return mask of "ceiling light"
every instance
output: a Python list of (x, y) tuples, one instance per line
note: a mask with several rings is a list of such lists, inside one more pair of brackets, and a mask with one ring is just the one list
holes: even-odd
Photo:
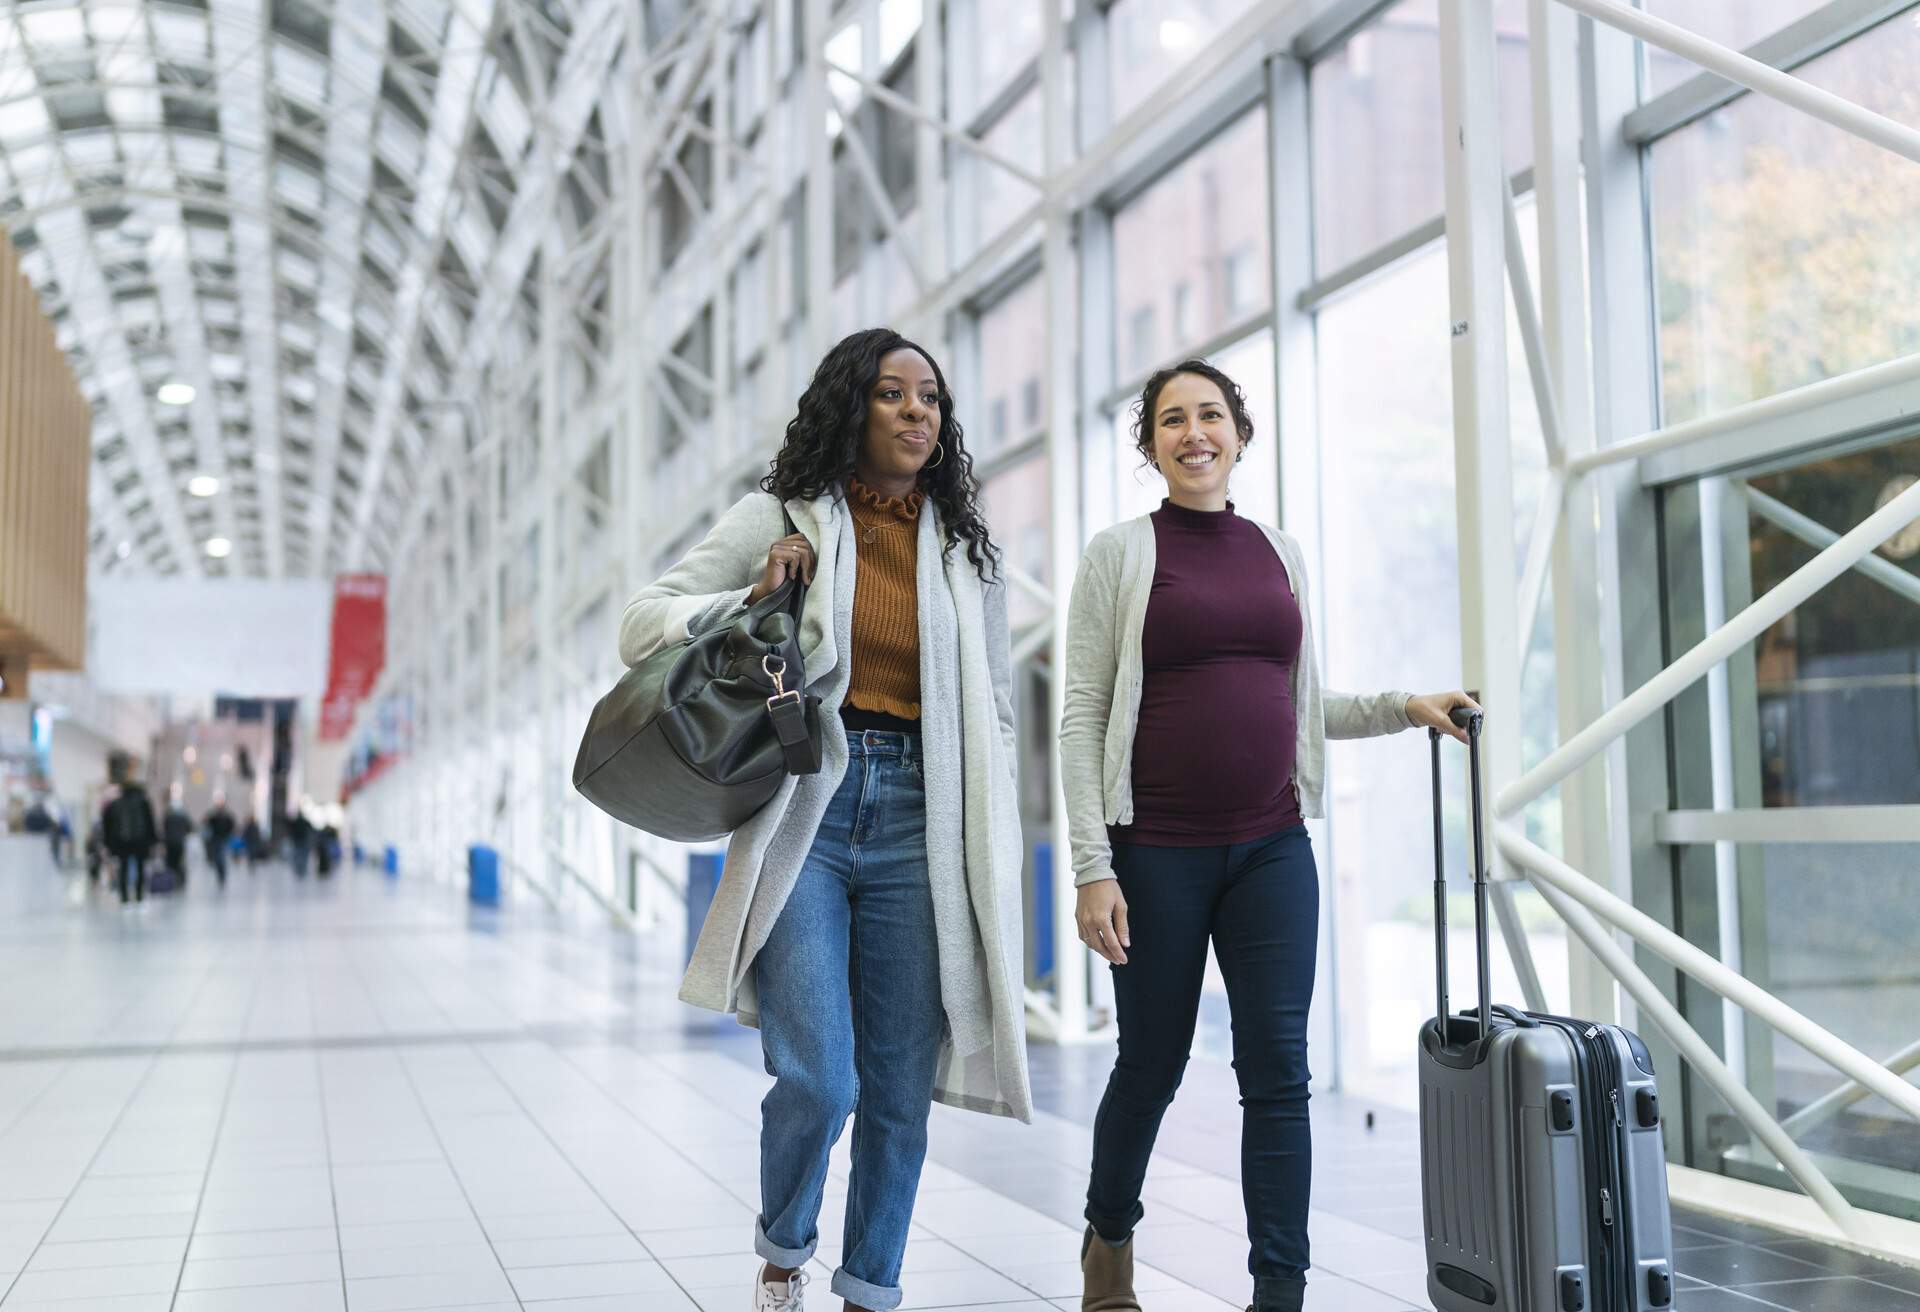
[(215, 559), (223, 559), (230, 555), (233, 546), (228, 539), (221, 537), (215, 537), (207, 540), (204, 545), (206, 555)]
[(196, 391), (189, 383), (171, 382), (161, 385), (156, 395), (160, 403), (172, 406), (184, 406), (189, 404), (195, 399)]
[(183, 760), (188, 764), (194, 764), (197, 760), (197, 751), (194, 746), (189, 745), (183, 749)]
[(188, 490), (192, 496), (203, 498), (212, 497), (219, 491), (220, 483), (217, 478), (207, 475), (199, 475), (191, 479), (188, 484)]
[(127, 541), (122, 541), (118, 546), (116, 550), (116, 557), (122, 560), (127, 559), (132, 553), (132, 543)]

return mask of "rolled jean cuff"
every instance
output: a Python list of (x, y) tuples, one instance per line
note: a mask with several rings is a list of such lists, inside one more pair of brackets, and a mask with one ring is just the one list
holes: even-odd
[(904, 1298), (902, 1288), (873, 1285), (851, 1275), (843, 1267), (835, 1270), (831, 1279), (830, 1292), (841, 1299), (874, 1312), (890, 1312), (899, 1307)]
[(1144, 1205), (1136, 1201), (1123, 1219), (1117, 1221), (1111, 1217), (1098, 1213), (1090, 1202), (1084, 1214), (1086, 1219), (1100, 1238), (1112, 1244), (1121, 1244), (1131, 1237), (1133, 1232), (1144, 1216)]
[(756, 1218), (755, 1253), (765, 1261), (785, 1269), (796, 1270), (805, 1266), (812, 1258), (817, 1247), (817, 1238), (802, 1248), (796, 1249), (784, 1248), (776, 1244), (768, 1237), (763, 1220)]

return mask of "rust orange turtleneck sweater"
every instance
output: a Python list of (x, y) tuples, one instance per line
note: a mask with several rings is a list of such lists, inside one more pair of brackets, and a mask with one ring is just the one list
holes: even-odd
[(920, 719), (920, 692), (916, 570), (919, 517), (925, 496), (916, 489), (905, 498), (882, 497), (855, 479), (850, 482), (848, 504), (854, 521), (858, 566), (852, 618), (852, 662), (845, 706), (911, 721)]

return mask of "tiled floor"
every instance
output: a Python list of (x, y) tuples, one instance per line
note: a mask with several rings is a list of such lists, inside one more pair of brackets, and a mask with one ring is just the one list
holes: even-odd
[[(322, 885), (271, 866), (220, 891), (197, 874), (186, 893), (131, 912), (54, 873), (39, 845), (0, 838), (0, 1301), (6, 1312), (376, 1312), (431, 1308), (477, 1312), (734, 1312), (747, 1306), (756, 1182), (757, 1105), (767, 1085), (750, 1034), (672, 1002), (677, 945), (470, 911), (447, 891), (352, 872)], [(1078, 1307), (1077, 1239), (1090, 1121), (1110, 1052), (1037, 1048), (1033, 1060), (1042, 1113), (1031, 1128), (939, 1108), (907, 1266), (907, 1307), (1037, 1312)], [(1364, 1312), (1425, 1308), (1411, 1122), (1406, 1117), (1317, 1098), (1314, 1310)], [(1196, 1062), (1157, 1155), (1140, 1242), (1144, 1303), (1155, 1312), (1234, 1308), (1248, 1298), (1230, 1071)], [(1920, 1275), (1703, 1217), (1686, 1216), (1678, 1234), (1689, 1312), (1831, 1309), (1920, 1312)], [(820, 1230), (837, 1239), (846, 1180), (841, 1156)], [(822, 1249), (814, 1306), (839, 1308), (820, 1293), (836, 1251)]]

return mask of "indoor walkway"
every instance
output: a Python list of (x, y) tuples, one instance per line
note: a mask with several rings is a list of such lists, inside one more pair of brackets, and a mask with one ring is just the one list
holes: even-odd
[[(299, 882), (280, 864), (236, 873), (224, 892), (198, 870), (185, 893), (129, 910), (53, 869), (42, 844), (0, 837), (0, 1303), (9, 1312), (364, 1312), (432, 1308), (484, 1312), (737, 1312), (749, 1303), (758, 1103), (767, 1084), (750, 1034), (672, 1002), (677, 946), (471, 910), (448, 889), (361, 871)], [(1089, 1123), (1111, 1051), (1034, 1048), (1036, 1092), (1045, 1110), (1032, 1128), (939, 1109), (907, 1267), (907, 1308), (1077, 1309), (1077, 1245)], [(1412, 1120), (1318, 1098), (1314, 1310), (1356, 1312), (1424, 1308)], [(1155, 1312), (1234, 1308), (1247, 1299), (1230, 1070), (1197, 1062), (1164, 1134), (1141, 1234), (1144, 1302)], [(1700, 1312), (1825, 1309), (1920, 1312), (1920, 1276), (1729, 1223), (1684, 1215), (1679, 1269), (1739, 1290), (1688, 1282), (1680, 1307)], [(845, 1180), (843, 1156), (820, 1230), (837, 1241)], [(835, 1246), (824, 1246), (814, 1305), (839, 1312), (824, 1289)]]

